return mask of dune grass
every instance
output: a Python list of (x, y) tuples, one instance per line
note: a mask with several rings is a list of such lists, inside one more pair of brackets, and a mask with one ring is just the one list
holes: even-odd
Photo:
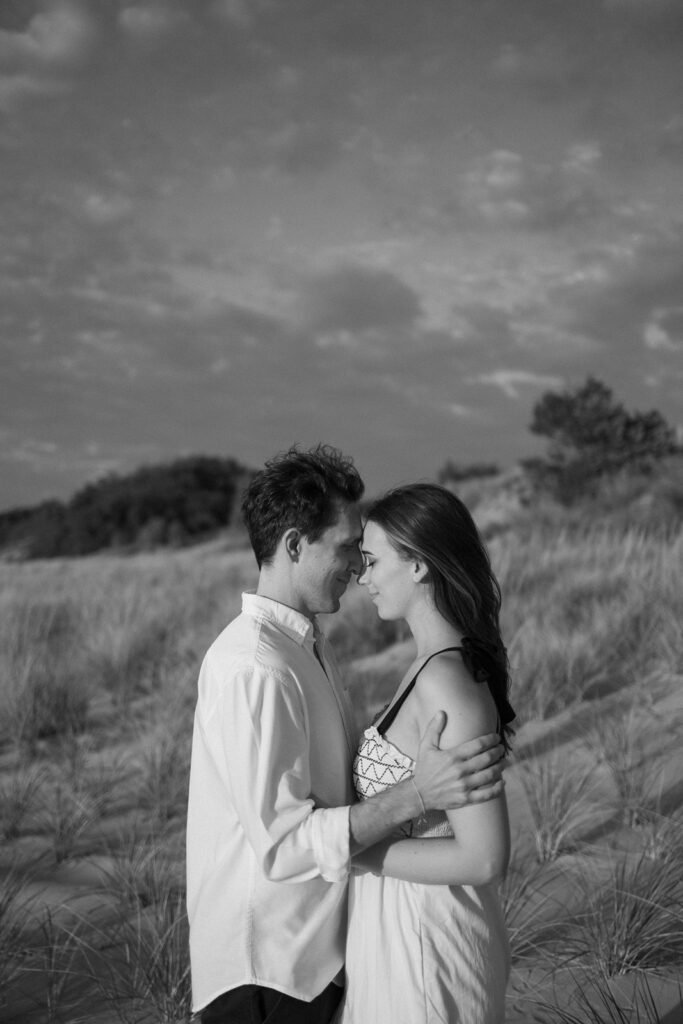
[(584, 910), (576, 919), (568, 942), (578, 959), (596, 966), (604, 977), (609, 978), (634, 972), (653, 971), (679, 968), (683, 961), (683, 859), (652, 859), (642, 853), (634, 857), (625, 853), (615, 857), (608, 879), (602, 881), (588, 868), (581, 875), (584, 892)]
[(509, 536), (495, 538), (491, 545), (492, 560), (504, 594), (502, 625), (508, 645), (515, 686), (515, 701), (526, 717), (543, 719), (581, 700), (636, 685), (646, 691), (655, 680), (683, 673), (683, 588), (679, 585), (683, 557), (683, 534), (672, 537), (651, 536), (639, 530), (618, 531), (605, 526), (548, 534), (543, 530), (532, 532), (520, 543), (512, 543)]
[(7, 1006), (14, 983), (22, 976), (30, 959), (30, 951), (26, 936), (26, 921), (32, 905), (32, 895), (31, 878), (24, 868), (15, 863), (10, 865), (0, 876), (0, 1008)]
[[(31, 975), (42, 1010), (25, 1020), (92, 1020), (107, 1009), (125, 1024), (190, 1021), (183, 863), (183, 837), (191, 731), (198, 667), (209, 643), (239, 610), (241, 589), (255, 585), (256, 569), (251, 556), (211, 546), (198, 551), (0, 566), (2, 629), (0, 653), (0, 804), (3, 840), (0, 856), (0, 986), (12, 1024), (24, 1018), (11, 1016)], [(491, 558), (504, 593), (503, 630), (509, 648), (518, 730), (551, 719), (570, 729), (573, 714), (623, 695), (628, 698), (575, 733), (571, 742), (526, 743), (515, 765), (530, 815), (525, 845), (516, 850), (503, 894), (514, 964), (541, 980), (515, 991), (512, 1021), (617, 1022), (648, 1020), (647, 979), (683, 963), (679, 853), (682, 828), (676, 809), (662, 799), (668, 735), (677, 722), (654, 715), (653, 708), (683, 678), (683, 540), (676, 535), (576, 524), (552, 529), (547, 524), (515, 533), (498, 532), (490, 543)], [(380, 621), (359, 588), (350, 590), (339, 614), (325, 623), (348, 677), (360, 720), (391, 694), (405, 651), (374, 669), (371, 655), (407, 637), (401, 627)], [(58, 873), (93, 866), (92, 908), (43, 905), (28, 880), (34, 866), (49, 876), (50, 862)], [(570, 970), (589, 972), (599, 995), (590, 1013), (553, 997), (553, 984)], [(634, 975), (645, 979), (629, 1017), (610, 979)]]
[(532, 832), (536, 858), (539, 863), (553, 861), (563, 853), (574, 850), (580, 842), (581, 833), (605, 815), (601, 801), (601, 791), (598, 786), (592, 764), (568, 758), (567, 752), (557, 751), (548, 755), (529, 758), (520, 764), (519, 777), (526, 795), (532, 822)]
[(22, 827), (31, 816), (35, 814), (40, 804), (40, 796), (46, 773), (44, 766), (27, 766), (12, 772), (0, 783), (0, 825), (3, 839), (7, 841), (14, 839), (20, 834)]
[(656, 810), (663, 772), (662, 761), (648, 752), (648, 739), (653, 740), (656, 736), (657, 722), (634, 701), (626, 711), (600, 717), (594, 724), (588, 739), (600, 761), (606, 765), (613, 783), (623, 823), (629, 827), (635, 827), (643, 821), (649, 808)]
[[(544, 999), (531, 1000), (529, 1024), (675, 1024), (675, 1019), (667, 1009), (662, 1009), (652, 982), (647, 976), (637, 976), (633, 984), (624, 993), (598, 972), (577, 973), (571, 971), (571, 996), (563, 995), (557, 1002)], [(679, 1003), (683, 1002), (683, 988), (679, 988)]]

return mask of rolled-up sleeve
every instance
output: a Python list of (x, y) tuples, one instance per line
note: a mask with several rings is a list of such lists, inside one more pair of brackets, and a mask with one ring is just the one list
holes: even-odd
[(350, 828), (349, 819), (350, 807), (345, 807), (315, 810), (311, 816), (311, 826), (313, 847), (316, 861), (321, 867), (321, 875), (327, 882), (342, 882), (348, 877), (350, 866)]
[(294, 679), (267, 666), (250, 664), (231, 670), (229, 685), (211, 685), (211, 675), (221, 670), (207, 658), (202, 668), (207, 690), (220, 695), (208, 714), (205, 730), (216, 768), (231, 796), (232, 804), (262, 873), (271, 881), (297, 883), (320, 877), (329, 882), (345, 881), (350, 869), (349, 807), (318, 807), (312, 789), (309, 760), (310, 726), (305, 703)]

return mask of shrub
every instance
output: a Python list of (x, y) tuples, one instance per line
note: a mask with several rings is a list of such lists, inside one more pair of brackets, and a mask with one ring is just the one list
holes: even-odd
[(594, 483), (602, 477), (612, 475), (625, 467), (648, 468), (655, 462), (677, 451), (675, 432), (657, 411), (627, 413), (620, 404), (614, 402), (611, 390), (599, 380), (589, 377), (582, 386), (562, 393), (546, 392), (534, 407), (530, 431), (550, 439), (546, 458), (527, 461), (527, 468), (538, 485), (552, 491), (559, 499), (568, 503), (596, 487)]

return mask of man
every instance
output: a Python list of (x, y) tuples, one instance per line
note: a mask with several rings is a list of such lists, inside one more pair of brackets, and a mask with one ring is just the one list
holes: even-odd
[(209, 648), (200, 672), (193, 740), (187, 835), (188, 904), (194, 1009), (207, 1024), (324, 1024), (331, 1019), (342, 992), (346, 913), (346, 892), (351, 856), (429, 808), (444, 809), (490, 798), (500, 792), (502, 749), (493, 735), (445, 752), (437, 748), (445, 717), (437, 715), (421, 742), (414, 776), (367, 801), (354, 803), (350, 769), (356, 745), (353, 719), (345, 699), (334, 655), (316, 623), (317, 614), (336, 612), (350, 579), (361, 570), (361, 521), (358, 506), (364, 487), (352, 462), (335, 449), (322, 445), (305, 453), (293, 448), (269, 461), (248, 488), (241, 506), (259, 568), (257, 592), (243, 595), (242, 611)]

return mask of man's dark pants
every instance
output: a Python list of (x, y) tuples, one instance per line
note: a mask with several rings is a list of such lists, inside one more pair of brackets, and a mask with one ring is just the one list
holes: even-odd
[(311, 1002), (305, 1002), (266, 987), (254, 985), (240, 986), (218, 997), (200, 1012), (201, 1024), (329, 1024), (342, 996), (342, 988), (332, 983)]

